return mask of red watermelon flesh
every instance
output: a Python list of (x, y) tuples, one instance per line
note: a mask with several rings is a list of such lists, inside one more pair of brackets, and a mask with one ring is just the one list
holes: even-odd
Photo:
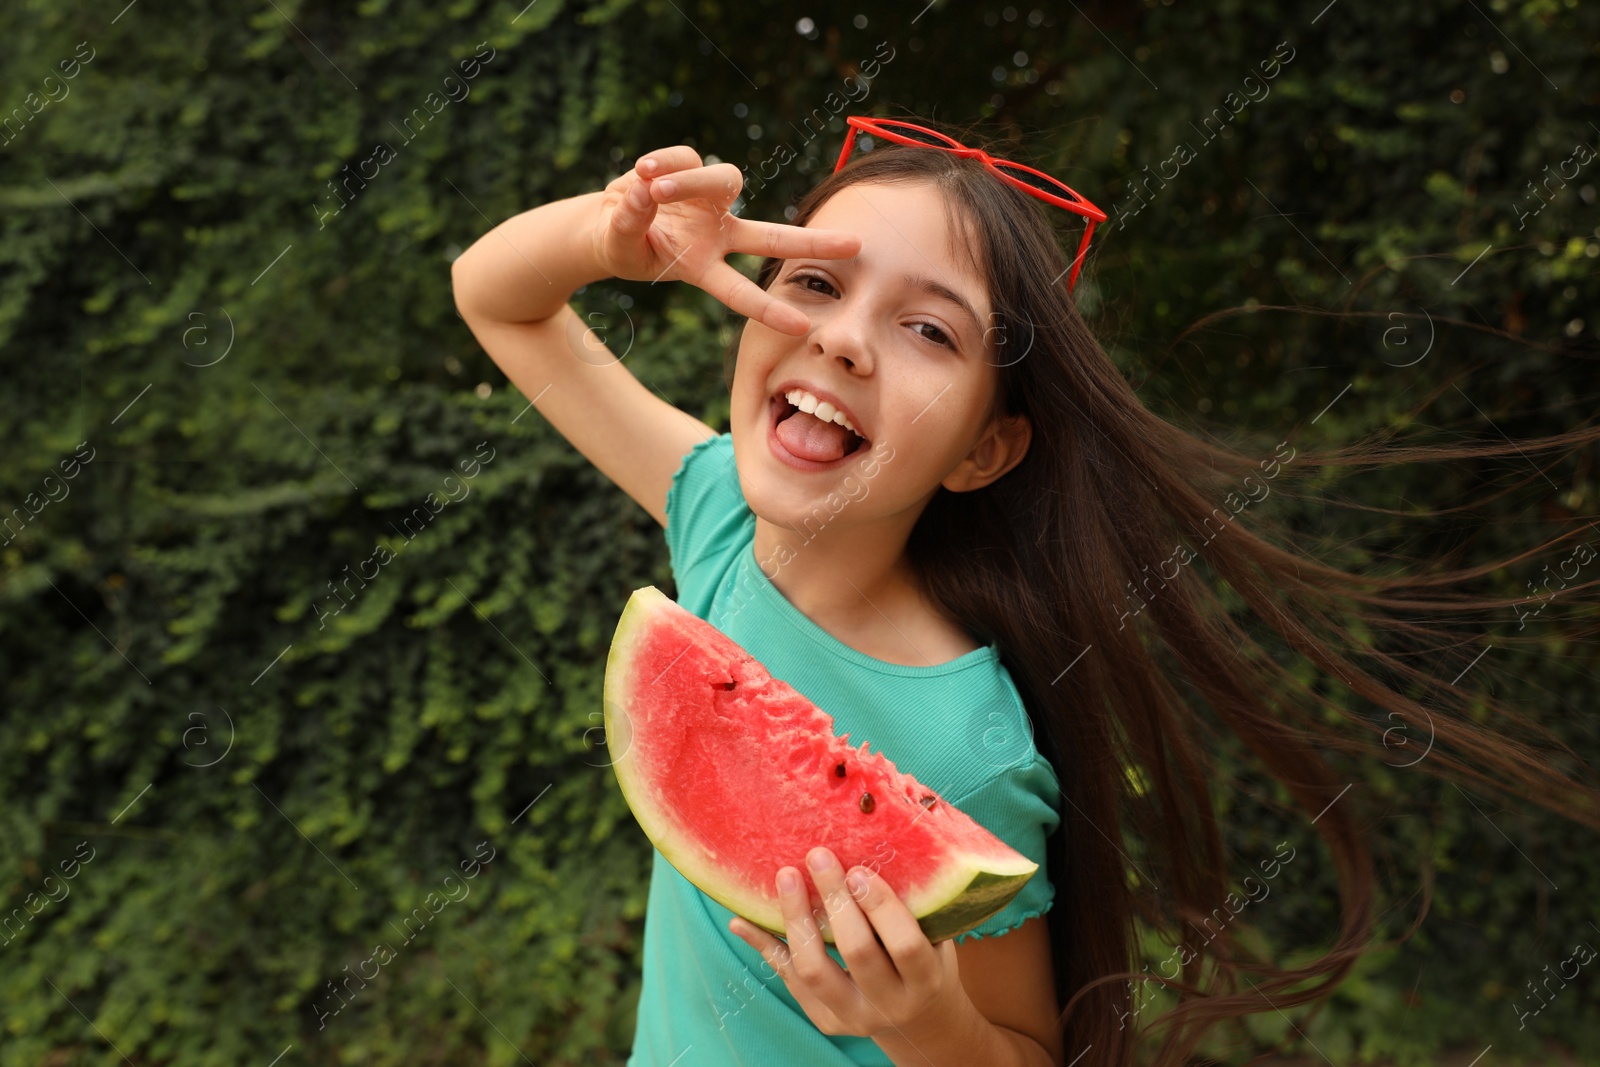
[[(1038, 867), (864, 742), (857, 748), (835, 734), (831, 717), (765, 668), (723, 633), (651, 587), (635, 590), (622, 614), (609, 653), (604, 692), (606, 737), (618, 781), (631, 809), (653, 844), (683, 876), (728, 909), (781, 937), (785, 929), (774, 880), (781, 866), (794, 866), (809, 880), (804, 858), (820, 844), (834, 852), (847, 871), (857, 863), (876, 871), (909, 907), (932, 942), (966, 933), (1006, 906)], [(821, 894), (810, 884), (813, 907), (821, 906)]]

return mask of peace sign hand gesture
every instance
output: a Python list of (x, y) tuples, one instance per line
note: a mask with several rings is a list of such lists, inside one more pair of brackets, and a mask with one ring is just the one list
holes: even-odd
[(606, 185), (594, 237), (596, 259), (612, 277), (653, 282), (666, 277), (684, 281), (705, 290), (735, 312), (780, 332), (802, 337), (811, 328), (803, 311), (777, 299), (724, 261), (733, 252), (764, 256), (839, 259), (859, 253), (861, 237), (851, 233), (739, 219), (728, 211), (742, 187), (742, 173), (731, 162), (704, 166), (694, 149), (680, 145), (647, 153), (633, 169)]

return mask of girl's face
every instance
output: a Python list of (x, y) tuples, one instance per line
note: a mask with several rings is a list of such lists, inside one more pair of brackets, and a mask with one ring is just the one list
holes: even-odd
[[(832, 196), (808, 221), (808, 227), (855, 232), (862, 238), (861, 252), (848, 260), (792, 259), (783, 262), (768, 292), (805, 312), (812, 329), (798, 339), (748, 320), (740, 343), (731, 396), (730, 426), (743, 493), (752, 510), (767, 521), (796, 529), (831, 492), (851, 502), (837, 514), (842, 525), (902, 514), (908, 528), (941, 484), (957, 492), (994, 481), (1020, 459), (1027, 442), (1026, 420), (991, 423), (988, 416), (997, 383), (986, 326), (991, 320), (987, 288), (958, 245), (962, 235), (948, 226), (943, 196), (929, 183), (857, 183)], [(855, 431), (805, 412), (813, 396), (842, 412)]]

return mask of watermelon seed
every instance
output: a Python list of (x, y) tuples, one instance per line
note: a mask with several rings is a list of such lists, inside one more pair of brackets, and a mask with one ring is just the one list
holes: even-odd
[(936, 802), (936, 798), (932, 795), (926, 795), (922, 797), (920, 802), (925, 809), (931, 809)]
[(714, 683), (715, 687), (727, 691), (733, 690), (736, 686), (736, 682), (732, 681), (725, 683)]
[(874, 807), (874, 800), (869, 791), (861, 796), (859, 803), (860, 809), (865, 813), (870, 813)]
[(842, 778), (846, 776), (846, 769), (845, 764), (841, 762), (835, 766), (834, 772), (837, 777)]

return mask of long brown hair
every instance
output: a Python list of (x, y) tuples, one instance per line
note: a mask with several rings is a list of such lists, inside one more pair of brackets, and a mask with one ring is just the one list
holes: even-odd
[[(1247, 526), (1240, 501), (1273, 478), (1343, 467), (1569, 450), (1600, 439), (1600, 428), (1513, 443), (1399, 447), (1366, 443), (1314, 454), (1284, 442), (1269, 456), (1251, 456), (1190, 433), (1148, 411), (1087, 327), (1066, 287), (1067, 260), (1046, 206), (994, 178), (977, 163), (940, 152), (881, 143), (808, 191), (789, 221), (802, 226), (832, 195), (857, 182), (930, 182), (945, 194), (952, 221), (988, 285), (992, 305), (997, 414), (1026, 414), (1033, 434), (1025, 459), (995, 483), (966, 495), (939, 489), (911, 533), (906, 553), (925, 589), (980, 641), (995, 641), (1031, 715), (1036, 744), (1057, 771), (1063, 794), (1061, 827), (1048, 844), (1047, 867), (1058, 894), (1048, 922), (1068, 1060), (1092, 1049), (1088, 1062), (1124, 1067), (1136, 1054), (1130, 981), (1160, 981), (1177, 991), (1177, 1004), (1152, 1022), (1165, 1035), (1153, 1062), (1184, 1064), (1210, 1029), (1228, 1019), (1322, 1000), (1372, 945), (1376, 894), (1373, 859), (1351, 798), (1324, 750), (1373, 757), (1399, 728), (1434, 741), (1419, 771), (1519, 796), (1600, 830), (1600, 791), (1560, 772), (1550, 759), (1555, 749), (1580, 762), (1551, 732), (1488, 697), (1451, 683), (1475, 652), (1438, 620), (1518, 604), (1460, 591), (1492, 571), (1577, 536), (1575, 529), (1508, 561), (1390, 578), (1345, 572)], [(1291, 796), (1324, 841), (1338, 873), (1341, 930), (1332, 949), (1302, 966), (1284, 969), (1242, 953), (1225, 921), (1169, 982), (1137, 967), (1136, 918), (1182, 943), (1183, 923), (1209, 923), (1230, 893), (1214, 788), (1232, 786), (1213, 758), (1227, 730)], [(1303, 679), (1287, 650), (1380, 710), (1362, 715)], [(969, 144), (983, 144), (975, 131), (916, 118)], [(769, 288), (782, 261), (762, 263), (757, 283)], [(724, 358), (729, 387), (740, 336), (735, 331)], [(1481, 725), (1483, 707), (1502, 727)]]

